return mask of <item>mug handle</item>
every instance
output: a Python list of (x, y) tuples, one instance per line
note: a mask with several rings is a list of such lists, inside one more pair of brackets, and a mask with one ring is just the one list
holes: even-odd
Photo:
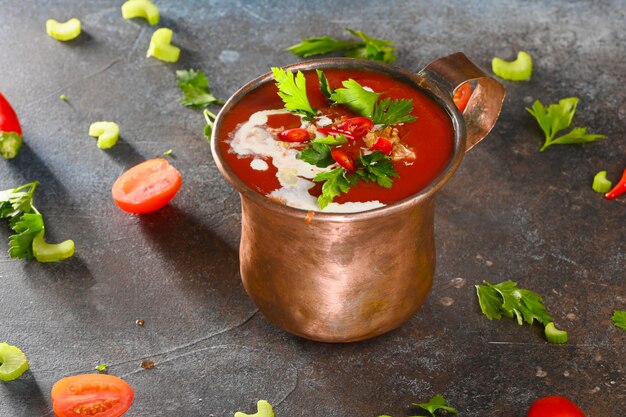
[(437, 59), (426, 66), (419, 74), (424, 77), (437, 80), (440, 88), (452, 99), (454, 93), (463, 83), (475, 80), (476, 84), (468, 103), (463, 113), (467, 131), (466, 140), (466, 152), (485, 137), (493, 127), (500, 113), (505, 94), (505, 90), (503, 85), (486, 74), (469, 60), (463, 53), (459, 52)]

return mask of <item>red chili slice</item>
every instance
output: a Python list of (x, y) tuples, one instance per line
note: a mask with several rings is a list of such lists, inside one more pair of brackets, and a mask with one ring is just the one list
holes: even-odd
[(343, 151), (335, 149), (331, 151), (331, 155), (334, 160), (341, 166), (347, 170), (352, 171), (356, 168), (355, 167), (353, 159)]
[(373, 121), (365, 117), (356, 117), (345, 120), (337, 125), (338, 130), (347, 132), (351, 134), (356, 138), (361, 138), (367, 134), (374, 126)]
[(470, 83), (467, 82), (462, 85), (458, 87), (454, 95), (453, 100), (460, 112), (464, 111), (472, 94), (472, 88)]
[(393, 143), (389, 140), (383, 137), (379, 137), (370, 148), (370, 150), (378, 150), (387, 155), (390, 155), (392, 151)]
[(332, 128), (316, 128), (318, 129), (316, 130), (324, 135), (330, 135), (334, 136), (341, 135), (345, 136), (348, 140), (353, 141), (357, 138), (351, 134), (351, 133)]
[(280, 141), (291, 142), (304, 142), (310, 139), (309, 130), (302, 128), (296, 128), (292, 129), (285, 130), (279, 133), (278, 137)]

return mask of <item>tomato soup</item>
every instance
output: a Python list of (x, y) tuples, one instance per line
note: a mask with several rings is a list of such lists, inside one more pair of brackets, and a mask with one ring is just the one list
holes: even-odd
[(275, 200), (296, 208), (326, 212), (357, 212), (381, 207), (406, 198), (420, 191), (433, 181), (444, 168), (453, 154), (454, 132), (451, 120), (444, 109), (424, 93), (402, 81), (378, 72), (350, 69), (325, 69), (324, 73), (331, 89), (341, 88), (344, 80), (353, 79), (367, 90), (381, 94), (379, 101), (387, 98), (412, 100), (414, 121), (388, 126), (376, 125), (365, 138), (349, 141), (336, 148), (358, 164), (360, 155), (371, 153), (374, 148), (372, 142), (383, 136), (393, 141), (393, 151), (387, 152), (396, 172), (391, 187), (386, 188), (373, 181), (355, 181), (348, 190), (335, 197), (323, 210), (315, 203), (322, 190), (322, 183), (311, 181), (316, 175), (344, 165), (341, 161), (327, 168), (320, 168), (302, 161), (296, 155), (308, 146), (306, 142), (286, 142), (280, 140), (279, 134), (287, 129), (306, 128), (313, 138), (325, 136), (328, 130), (333, 130), (345, 120), (359, 116), (340, 104), (333, 104), (321, 91), (317, 74), (313, 71), (305, 71), (307, 96), (312, 107), (317, 109), (317, 117), (307, 122), (301, 116), (287, 111), (274, 83), (266, 83), (243, 97), (224, 117), (217, 136), (224, 160), (242, 181), (256, 191)]

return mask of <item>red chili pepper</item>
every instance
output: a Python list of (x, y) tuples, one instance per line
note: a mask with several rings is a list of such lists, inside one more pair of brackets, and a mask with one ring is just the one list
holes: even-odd
[(353, 159), (343, 151), (335, 149), (331, 151), (331, 155), (334, 160), (341, 166), (347, 170), (352, 171), (356, 168), (355, 167)]
[(625, 168), (622, 176), (620, 180), (615, 187), (605, 194), (605, 198), (608, 199), (614, 199), (622, 194), (626, 192), (626, 170)]
[(387, 155), (390, 155), (392, 151), (393, 143), (389, 140), (383, 137), (379, 137), (370, 148), (370, 150), (378, 150)]
[(337, 127), (340, 131), (348, 132), (358, 139), (366, 135), (374, 126), (373, 121), (368, 118), (364, 117), (355, 117), (346, 120), (338, 124)]
[(306, 141), (310, 139), (309, 131), (303, 128), (293, 128), (295, 129), (290, 129), (282, 131), (278, 135), (279, 140), (289, 142), (302, 142)]
[(6, 98), (0, 93), (0, 132), (14, 132), (22, 136), (22, 130), (19, 121), (15, 112), (10, 104)]
[(10, 159), (16, 156), (21, 148), (22, 144), (22, 130), (17, 115), (6, 98), (0, 93), (0, 155), (6, 159)]
[(334, 136), (341, 135), (345, 136), (348, 140), (352, 141), (356, 140), (355, 136), (348, 132), (339, 130), (334, 128), (323, 128), (319, 127), (321, 128), (317, 128), (317, 131), (325, 135), (330, 135)]

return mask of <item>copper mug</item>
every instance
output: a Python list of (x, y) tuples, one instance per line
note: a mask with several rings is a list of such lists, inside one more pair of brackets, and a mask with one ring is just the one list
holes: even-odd
[[(242, 208), (242, 231), (240, 247), (240, 271), (244, 287), (261, 312), (270, 320), (288, 332), (313, 340), (328, 342), (350, 342), (371, 338), (399, 327), (422, 305), (431, 287), (435, 268), (434, 223), (434, 200), (436, 192), (452, 177), (465, 153), (488, 134), (498, 118), (505, 93), (502, 85), (488, 76), (460, 52), (434, 61), (416, 74), (380, 63), (346, 58), (332, 58), (311, 60), (285, 67), (291, 71), (333, 68), (365, 69), (386, 74), (412, 83), (442, 106), (450, 117), (455, 131), (453, 155), (441, 173), (423, 190), (403, 200), (374, 210), (344, 214), (315, 212), (313, 216), (305, 211), (277, 203), (251, 189), (238, 178), (226, 163), (218, 145), (218, 139), (224, 115), (250, 92), (261, 85), (275, 81), (270, 72), (248, 83), (233, 95), (219, 113), (214, 127), (211, 146), (213, 157), (221, 173), (240, 192)], [(455, 89), (470, 79), (475, 83), (475, 89), (463, 114), (459, 112), (452, 100)]]

